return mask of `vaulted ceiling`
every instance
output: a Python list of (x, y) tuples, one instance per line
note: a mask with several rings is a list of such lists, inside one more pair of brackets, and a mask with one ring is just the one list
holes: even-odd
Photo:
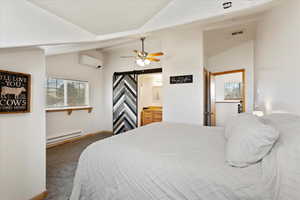
[(118, 43), (118, 39), (122, 42), (129, 40), (132, 35), (139, 35), (171, 27), (193, 23), (207, 23), (213, 20), (222, 20), (235, 17), (252, 14), (270, 8), (274, 2), (281, 0), (231, 0), (233, 4), (232, 8), (224, 10), (222, 4), (226, 0), (126, 0), (20, 0), (0, 0), (0, 25), (1, 29), (0, 34), (0, 48), (24, 46), (45, 46), (58, 45), (63, 48), (81, 48), (109, 46), (110, 41), (114, 44)]
[(101, 35), (131, 30), (139, 28), (143, 25), (168, 4), (171, 0), (96, 0), (28, 0), (39, 7), (48, 11), (96, 35)]

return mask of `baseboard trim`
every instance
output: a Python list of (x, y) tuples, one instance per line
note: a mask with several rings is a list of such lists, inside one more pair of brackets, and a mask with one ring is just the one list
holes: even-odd
[(47, 195), (48, 197), (48, 193), (49, 192), (45, 191), (40, 194), (30, 199), (31, 200), (42, 200), (46, 199)]
[(51, 148), (65, 144), (75, 142), (88, 137), (94, 136), (98, 134), (113, 133), (110, 131), (98, 131), (100, 132), (85, 134), (79, 137), (69, 139), (65, 140), (55, 143), (47, 145), (47, 149)]

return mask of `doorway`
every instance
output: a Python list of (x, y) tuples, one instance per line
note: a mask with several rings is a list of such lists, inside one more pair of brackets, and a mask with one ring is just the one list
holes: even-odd
[(138, 75), (138, 126), (143, 126), (151, 123), (158, 122), (162, 121), (162, 103), (163, 99), (162, 90), (162, 73), (155, 73), (151, 74), (144, 74)]
[[(141, 121), (142, 115), (141, 117), (141, 112), (140, 108), (144, 110), (144, 105), (139, 107), (141, 103), (139, 100), (141, 94), (139, 90), (143, 88), (140, 87), (140, 77), (144, 77), (141, 75), (153, 75), (152, 77), (157, 76), (162, 73), (162, 68), (156, 68), (158, 69), (140, 70), (131, 71), (123, 72), (118, 72), (114, 73), (113, 78), (113, 130), (114, 134), (119, 134), (136, 128), (142, 125)], [(145, 108), (145, 110), (154, 110), (152, 109), (159, 110), (158, 106), (149, 106)], [(149, 98), (153, 98), (150, 95)]]
[(209, 84), (206, 84), (206, 90), (209, 95), (206, 105), (206, 116), (207, 120), (206, 121), (208, 126), (224, 126), (227, 119), (230, 117), (242, 112), (245, 112), (245, 104), (246, 106), (245, 97), (245, 90), (246, 86), (245, 77), (245, 69), (241, 69), (239, 70), (229, 71), (213, 73), (205, 74), (208, 76)]

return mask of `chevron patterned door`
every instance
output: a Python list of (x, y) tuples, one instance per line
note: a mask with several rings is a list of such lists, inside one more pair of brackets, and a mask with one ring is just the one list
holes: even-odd
[(125, 74), (121, 75), (114, 75), (113, 80), (113, 128), (114, 134), (119, 134), (129, 130), (137, 128), (137, 75), (133, 74)]

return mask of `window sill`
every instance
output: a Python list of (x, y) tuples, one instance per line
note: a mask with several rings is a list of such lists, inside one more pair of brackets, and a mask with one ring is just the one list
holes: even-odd
[(47, 113), (52, 112), (67, 112), (69, 116), (70, 115), (71, 115), (73, 111), (87, 110), (89, 114), (90, 113), (91, 113), (93, 109), (93, 107), (89, 106), (84, 106), (82, 107), (73, 107), (57, 108), (46, 108), (45, 110)]

